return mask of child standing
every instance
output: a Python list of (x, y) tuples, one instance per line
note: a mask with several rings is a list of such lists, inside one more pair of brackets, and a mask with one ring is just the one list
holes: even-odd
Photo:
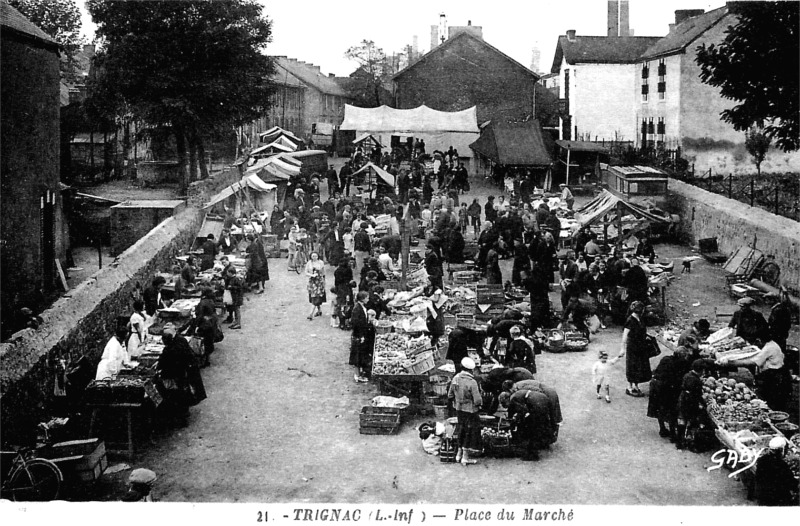
[(467, 231), (468, 221), (468, 211), (466, 202), (462, 202), (460, 207), (458, 211), (458, 224), (462, 235), (466, 235)]
[(610, 386), (608, 381), (607, 372), (608, 366), (616, 363), (617, 359), (608, 360), (608, 353), (605, 351), (599, 351), (599, 360), (593, 364), (592, 371), (593, 381), (596, 387), (596, 395), (597, 399), (601, 399), (601, 390), (605, 390), (605, 399), (607, 403), (611, 403), (610, 394)]

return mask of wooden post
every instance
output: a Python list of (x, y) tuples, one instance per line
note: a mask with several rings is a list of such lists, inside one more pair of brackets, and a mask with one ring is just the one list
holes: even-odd
[(751, 207), (754, 206), (754, 179), (751, 179), (750, 188), (751, 195), (750, 196), (750, 205)]
[(622, 235), (623, 237), (622, 228), (622, 208), (621, 203), (618, 203), (616, 209), (616, 220), (615, 218), (617, 229), (617, 239), (616, 246), (618, 255), (622, 256), (621, 255), (622, 251)]
[(569, 180), (570, 162), (570, 158), (571, 148), (567, 148), (567, 158), (566, 175), (566, 179), (565, 183), (568, 187), (569, 185)]
[(98, 260), (98, 268), (102, 270), (102, 241), (100, 237), (98, 237), (97, 240)]
[(404, 212), (400, 227), (401, 227), (401, 279), (400, 283), (402, 291), (407, 289), (407, 277), (409, 261), (410, 243), (410, 230), (407, 225), (410, 206), (407, 202), (404, 206)]

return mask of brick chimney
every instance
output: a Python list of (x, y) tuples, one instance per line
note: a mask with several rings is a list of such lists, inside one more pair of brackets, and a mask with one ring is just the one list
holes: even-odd
[(704, 9), (691, 9), (689, 10), (675, 10), (675, 24), (677, 25), (681, 23), (689, 18), (697, 16), (704, 14)]
[(432, 50), (439, 45), (438, 35), (439, 36), (439, 25), (431, 25), (430, 27), (431, 31), (430, 36), (430, 50)]
[(629, 21), (629, 4), (628, 0), (620, 0), (619, 5), (619, 36), (631, 36), (630, 32)]
[(607, 37), (615, 37), (619, 35), (619, 0), (608, 0), (607, 29)]
[(576, 30), (572, 29), (566, 31), (566, 34), (568, 41), (572, 42), (576, 42)]

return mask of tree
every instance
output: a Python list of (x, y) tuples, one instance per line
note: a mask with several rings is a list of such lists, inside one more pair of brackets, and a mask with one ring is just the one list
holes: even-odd
[[(89, 0), (87, 6), (97, 26), (100, 48), (95, 58), (96, 78), (90, 84), (90, 105), (104, 109), (106, 114), (117, 114), (124, 109), (130, 116), (153, 128), (169, 127), (175, 139), (179, 160), (187, 186), (196, 171), (196, 163), (190, 163), (191, 172), (186, 172), (186, 159), (205, 158), (205, 142), (209, 136), (253, 121), (266, 111), (274, 88), (270, 78), (274, 70), (272, 60), (264, 54), (271, 39), (271, 23), (262, 13), (262, 8), (255, 0), (183, 1), (163, 1), (139, 2)], [(208, 176), (205, 163), (199, 162), (202, 176)]]
[(9, 4), (18, 10), (32, 22), (55, 40), (64, 49), (60, 65), (62, 78), (71, 81), (75, 79), (75, 70), (76, 66), (75, 55), (82, 47), (84, 40), (80, 35), (81, 25), (81, 15), (75, 0), (9, 0)]
[(736, 106), (721, 113), (722, 120), (731, 123), (736, 130), (744, 131), (757, 126), (784, 151), (797, 150), (800, 145), (800, 92), (798, 86), (800, 71), (797, 58), (800, 54), (798, 19), (800, 15), (800, 2), (788, 1), (784, 2), (728, 2), (729, 8), (738, 18), (738, 23), (728, 28), (725, 39), (720, 45), (699, 46), (696, 60), (701, 69), (701, 78), (704, 83), (720, 88), (722, 97), (739, 102)]
[(752, 128), (746, 131), (745, 146), (748, 152), (752, 157), (753, 161), (757, 168), (757, 171), (759, 178), (761, 174), (760, 167), (765, 158), (770, 146), (771, 140), (769, 136), (762, 129), (756, 128)]
[(383, 50), (375, 45), (372, 40), (363, 40), (359, 45), (351, 47), (345, 52), (345, 57), (357, 63), (358, 67), (350, 77), (349, 90), (357, 105), (368, 107), (376, 107), (388, 102), (385, 95), (381, 95), (386, 91), (383, 87), (384, 83), (390, 79), (391, 67)]

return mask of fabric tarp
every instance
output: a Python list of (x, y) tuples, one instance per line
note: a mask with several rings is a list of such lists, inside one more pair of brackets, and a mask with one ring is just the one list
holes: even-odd
[(259, 134), (260, 140), (263, 142), (271, 143), (281, 136), (286, 136), (294, 142), (298, 144), (303, 143), (302, 139), (299, 138), (295, 135), (289, 131), (285, 130), (278, 126), (274, 126), (268, 130)]
[(630, 214), (640, 219), (660, 223), (666, 223), (670, 220), (650, 213), (642, 207), (624, 200), (624, 199), (606, 190), (604, 190), (601, 194), (576, 212), (575, 217), (581, 226), (589, 225), (603, 218), (607, 213), (615, 211), (619, 203), (627, 215)]
[(361, 108), (345, 104), (345, 117), (340, 129), (367, 132), (434, 133), (455, 132), (478, 133), (476, 113), (476, 107), (457, 112), (444, 112), (435, 110), (423, 105), (416, 108), (403, 110), (390, 108), (384, 105), (378, 108)]
[(384, 147), (377, 138), (373, 134), (367, 133), (363, 133), (358, 136), (353, 142), (353, 144), (358, 144), (371, 139), (375, 143), (382, 148)]
[(370, 161), (352, 175), (355, 175), (370, 169), (374, 170), (384, 182), (393, 187), (395, 184), (395, 180), (394, 176), (389, 173), (371, 162)]
[(497, 163), (508, 166), (536, 166), (547, 167), (553, 162), (543, 139), (540, 126), (537, 120), (524, 123), (520, 123), (497, 125), (493, 123), (484, 129), (479, 139), (470, 145), (471, 149)]
[(266, 183), (258, 176), (254, 174), (245, 175), (240, 181), (239, 181), (225, 188), (212, 198), (203, 208), (208, 208), (220, 202), (245, 189), (253, 190), (254, 192), (264, 193), (272, 192), (278, 187), (273, 184)]

